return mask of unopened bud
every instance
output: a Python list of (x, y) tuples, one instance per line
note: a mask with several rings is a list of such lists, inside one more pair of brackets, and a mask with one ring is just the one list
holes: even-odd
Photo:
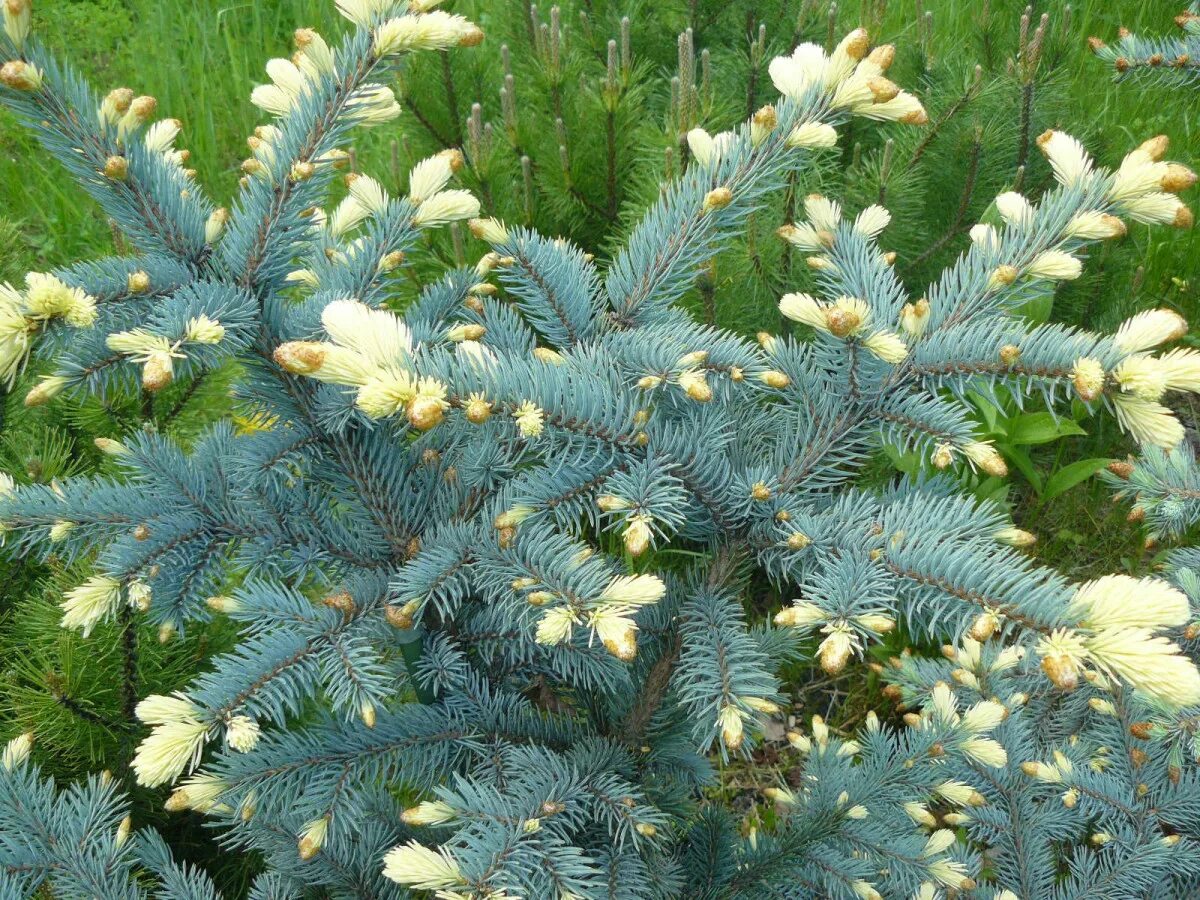
[(989, 285), (993, 288), (1010, 285), (1015, 282), (1019, 274), (1017, 269), (1011, 265), (1004, 264), (997, 267), (992, 273)]
[(143, 386), (147, 391), (156, 392), (165, 388), (172, 382), (174, 378), (172, 356), (166, 352), (156, 352), (150, 356), (143, 366), (142, 379)]
[(329, 595), (322, 600), (322, 604), (326, 607), (340, 611), (345, 614), (352, 614), (356, 607), (353, 598), (349, 592), (342, 591), (335, 594)]
[(1160, 183), (1163, 191), (1177, 193), (1187, 189), (1196, 183), (1197, 179), (1196, 173), (1186, 166), (1175, 163), (1168, 163), (1166, 171), (1162, 178)]
[(122, 181), (127, 177), (129, 164), (126, 157), (118, 155), (108, 156), (105, 164), (104, 173), (107, 178), (117, 181)]
[(405, 261), (405, 254), (401, 251), (396, 250), (386, 254), (381, 258), (376, 270), (381, 274), (389, 273), (399, 267)]
[(324, 363), (326, 352), (321, 344), (313, 342), (293, 341), (279, 346), (274, 352), (273, 357), (276, 363), (289, 372), (300, 375), (310, 375), (319, 370)]
[(486, 328), (479, 324), (465, 324), (467, 325), (458, 326), (449, 330), (446, 336), (448, 340), (453, 342), (472, 341), (479, 341), (486, 333)]
[(312, 178), (316, 171), (316, 167), (312, 162), (306, 161), (298, 161), (292, 165), (289, 175), (290, 179), (294, 182), (299, 182), (306, 181)]
[(1068, 691), (1074, 690), (1078, 686), (1079, 672), (1074, 661), (1064, 656), (1055, 654), (1044, 657), (1041, 662), (1041, 668), (1052, 683), (1061, 690)]
[(860, 27), (855, 29), (843, 40), (841, 45), (847, 56), (856, 61), (863, 59), (870, 47), (870, 37), (866, 29)]
[(713, 391), (702, 373), (697, 373), (686, 378), (681, 378), (680, 382), (689, 398), (697, 402), (704, 403), (710, 402), (713, 397)]
[(492, 413), (492, 407), (490, 403), (481, 397), (473, 397), (468, 400), (466, 407), (466, 416), (469, 422), (476, 425), (482, 424), (488, 420)]
[(128, 447), (121, 442), (116, 440), (102, 437), (94, 438), (94, 445), (103, 453), (108, 456), (119, 457), (127, 455), (130, 452)]
[(498, 244), (508, 243), (509, 234), (504, 223), (494, 218), (484, 219), (477, 219), (468, 221), (468, 227), (474, 237), (487, 243)]
[(0, 67), (0, 82), (12, 89), (27, 92), (32, 92), (40, 90), (43, 84), (42, 73), (33, 65), (20, 60), (12, 60)]
[(25, 407), (37, 407), (45, 404), (61, 393), (66, 386), (67, 379), (60, 376), (50, 376), (45, 378), (26, 394), (24, 401)]
[(145, 271), (139, 270), (128, 274), (127, 280), (127, 287), (130, 294), (139, 294), (147, 292), (150, 288), (151, 284), (150, 276)]
[(778, 118), (775, 106), (767, 105), (755, 112), (751, 120), (751, 144), (757, 147), (776, 129)]
[(157, 108), (157, 101), (153, 96), (144, 95), (136, 97), (131, 103), (127, 114), (141, 124), (150, 120), (155, 115)]
[(239, 606), (236, 600), (232, 597), (221, 595), (207, 597), (205, 604), (211, 611), (222, 614), (229, 614), (238, 610)]
[(224, 231), (229, 219), (229, 213), (228, 209), (222, 207), (217, 209), (208, 217), (205, 227), (205, 238), (206, 242), (211, 244), (218, 240)]
[(723, 209), (731, 204), (733, 200), (733, 191), (726, 187), (718, 187), (709, 192), (706, 196), (703, 203), (702, 211), (706, 213), (711, 211)]
[(444, 417), (444, 404), (434, 397), (418, 396), (409, 402), (407, 409), (407, 417), (411, 425), (419, 431), (428, 431), (440, 424)]
[(868, 79), (867, 85), (876, 103), (885, 103), (895, 98), (899, 93), (900, 89), (895, 83), (886, 78), (879, 76)]
[(999, 627), (1000, 623), (998, 618), (994, 612), (986, 612), (979, 615), (975, 620), (970, 630), (970, 635), (974, 640), (982, 642), (987, 640), (993, 636)]
[(385, 615), (390, 625), (401, 630), (411, 630), (415, 623), (415, 617), (420, 608), (420, 600), (410, 600), (402, 606), (388, 605), (385, 610)]
[(830, 332), (837, 337), (844, 338), (848, 336), (858, 329), (862, 323), (861, 317), (854, 311), (837, 307), (833, 307), (827, 310), (825, 318)]
[(1160, 134), (1145, 141), (1137, 148), (1140, 152), (1144, 153), (1154, 161), (1159, 161), (1164, 157), (1169, 148), (1170, 143), (1169, 138), (1165, 135)]
[(130, 816), (126, 815), (119, 824), (115, 838), (115, 844), (118, 849), (122, 847), (127, 843), (132, 832), (132, 820)]
[(790, 534), (787, 539), (787, 545), (790, 550), (797, 551), (805, 549), (812, 543), (810, 538), (805, 534), (799, 531), (795, 531)]
[(891, 44), (884, 44), (876, 47), (868, 54), (867, 60), (880, 68), (880, 70), (885, 71), (891, 66), (895, 58), (895, 47)]

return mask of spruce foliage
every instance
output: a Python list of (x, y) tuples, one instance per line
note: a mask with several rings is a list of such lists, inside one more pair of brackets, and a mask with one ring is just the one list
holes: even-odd
[[(858, 29), (826, 48), (809, 42), (771, 60), (744, 122), (715, 136), (694, 126), (688, 77), (678, 82), (676, 172), (619, 246), (590, 248), (481, 211), (480, 194), (520, 203), (525, 165), (487, 180), (481, 131), (414, 164), (401, 191), (348, 168), (351, 136), (403, 114), (389, 81), (434, 59), (474, 55), (483, 31), (427, 1), (337, 0), (351, 27), (337, 40), (302, 30), (293, 60), (272, 60), (252, 100), (270, 119), (254, 134), (239, 195), (227, 211), (209, 200), (152, 99), (117, 90), (102, 98), (29, 34), (27, 2), (7, 2), (2, 97), (129, 238), (137, 254), (72, 265), (2, 292), (1, 364), (15, 373), (32, 353), (49, 368), (24, 400), (35, 408), (70, 398), (149, 403), (237, 367), (236, 416), (186, 441), (141, 423), (101, 442), (117, 471), (4, 488), (0, 515), (14, 553), (95, 567), (62, 598), (62, 624), (89, 641), (128, 617), (186, 639), (220, 615), (238, 636), (180, 691), (143, 696), (133, 714), (147, 729), (130, 768), (142, 789), (174, 785), (166, 808), (206, 815), (226, 846), (262, 861), (249, 897), (692, 897), (1185, 896), (1196, 888), (1200, 805), (1189, 725), (1200, 706), (1187, 580), (1112, 576), (1076, 585), (1021, 553), (1029, 538), (998, 505), (971, 497), (951, 473), (1003, 476), (1006, 464), (969, 417), (968, 397), (1090, 404), (1150, 450), (1124, 477), (1195, 479), (1174, 461), (1184, 431), (1162, 397), (1200, 392), (1200, 352), (1156, 349), (1187, 331), (1175, 312), (1144, 311), (1111, 335), (1031, 322), (1017, 313), (1081, 274), (1086, 251), (1137, 222), (1186, 227), (1192, 214), (1175, 193), (1195, 178), (1152, 137), (1109, 172), (1061, 130), (1036, 138), (1055, 181), (1035, 202), (1012, 190), (996, 198), (997, 223), (972, 227), (970, 248), (913, 294), (878, 241), (892, 218), (883, 205), (806, 196), (778, 236), (812, 274), (812, 292), (788, 291), (777, 304), (794, 333), (744, 340), (677, 307), (722, 249), (765, 226), (759, 215), (849, 129), (927, 125), (922, 102), (886, 77), (897, 51)], [(30, 735), (16, 736), (0, 760), (0, 887), (5, 895), (218, 897), (214, 883), (138, 821), (111, 775), (59, 788), (42, 770)], [(780, 666), (812, 654), (834, 675), (893, 633), (948, 644), (941, 660), (906, 654), (879, 671), (908, 712), (894, 723), (870, 713), (856, 732), (835, 731), (818, 715), (786, 734), (797, 777), (769, 788), (773, 826), (742, 836), (729, 809), (704, 797), (718, 763), (750, 754), (781, 715)], [(612, 217), (610, 182), (594, 183), (596, 210), (575, 196), (570, 158), (537, 190), (563, 204), (541, 221)], [(578, 100), (553, 18), (536, 26), (550, 104)], [(882, 443), (918, 456), (920, 466), (874, 491), (857, 483)], [(618, 40), (599, 107), (638, 82)], [(795, 600), (760, 616), (762, 585)]]
[(1175, 17), (1174, 21), (1180, 32), (1177, 36), (1151, 37), (1134, 34), (1123, 28), (1117, 43), (1109, 45), (1096, 36), (1089, 39), (1092, 49), (1099, 57), (1112, 65), (1118, 77), (1146, 80), (1158, 80), (1193, 87), (1200, 78), (1200, 60), (1196, 57), (1200, 50), (1200, 4), (1194, 3)]

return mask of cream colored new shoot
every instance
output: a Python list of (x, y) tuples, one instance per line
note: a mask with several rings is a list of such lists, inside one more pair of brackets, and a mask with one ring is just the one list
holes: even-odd
[(449, 406), (445, 385), (435, 379), (418, 376), (412, 369), (413, 343), (411, 333), (403, 320), (388, 311), (374, 309), (356, 300), (347, 299), (331, 302), (322, 313), (322, 322), (331, 341), (294, 341), (278, 346), (273, 357), (288, 372), (356, 389), (356, 406), (371, 418), (385, 418), (404, 411), (411, 425), (419, 430), (429, 430), (441, 422)]
[(769, 72), (776, 88), (786, 97), (799, 100), (815, 89), (829, 97), (830, 109), (846, 109), (850, 114), (872, 119), (922, 125), (929, 120), (924, 109), (914, 96), (900, 89), (883, 76), (895, 55), (890, 46), (884, 45), (869, 53), (870, 39), (866, 31), (860, 28), (848, 33), (829, 55), (819, 44), (802, 43), (790, 55), (774, 59), (769, 66)]
[(575, 626), (587, 626), (591, 631), (591, 639), (598, 638), (608, 651), (623, 661), (633, 660), (637, 650), (636, 634), (638, 627), (633, 616), (639, 608), (657, 603), (665, 593), (666, 588), (662, 579), (652, 575), (637, 575), (615, 577), (595, 600), (584, 609), (577, 609), (571, 604), (563, 604), (546, 609), (539, 620), (535, 640), (545, 645), (556, 645), (570, 640)]
[(150, 392), (161, 390), (173, 381), (174, 375), (174, 361), (188, 358), (182, 349), (185, 344), (216, 345), (225, 337), (225, 328), (219, 322), (203, 314), (189, 320), (181, 337), (174, 341), (164, 336), (140, 329), (110, 334), (105, 341), (109, 349), (142, 366), (142, 386)]
[(430, 849), (413, 840), (390, 850), (384, 857), (383, 875), (394, 882), (416, 890), (444, 892), (448, 889), (467, 884), (458, 864), (447, 848)]
[(1095, 674), (1086, 668), (1090, 664), (1102, 676), (1117, 678), (1168, 706), (1181, 707), (1200, 703), (1200, 673), (1178, 646), (1156, 632), (1162, 629), (1184, 626), (1190, 619), (1190, 608), (1186, 595), (1160, 579), (1110, 575), (1078, 587), (1066, 612), (1076, 623), (1071, 627), (1058, 629), (1039, 640), (1037, 650), (1043, 671), (1054, 684), (1067, 691), (1077, 686), (1080, 678)]
[(134, 712), (141, 722), (153, 726), (150, 735), (139, 744), (132, 766), (140, 785), (152, 787), (172, 781), (185, 771), (197, 766), (209, 732), (209, 725), (202, 720), (203, 711), (181, 693), (170, 696), (153, 695), (140, 702)]

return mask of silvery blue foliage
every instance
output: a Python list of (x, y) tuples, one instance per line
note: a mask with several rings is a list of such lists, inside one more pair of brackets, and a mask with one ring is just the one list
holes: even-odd
[(1175, 24), (1181, 29), (1181, 34), (1159, 37), (1152, 37), (1124, 32), (1116, 43), (1108, 45), (1098, 38), (1090, 38), (1091, 45), (1096, 55), (1112, 65), (1120, 78), (1128, 77), (1146, 80), (1158, 80), (1187, 86), (1195, 85), (1200, 76), (1200, 4), (1193, 2), (1175, 18)]
[[(1073, 138), (1050, 132), (1042, 143), (1061, 182), (1035, 204), (1013, 193), (997, 200), (1003, 225), (976, 228), (970, 249), (915, 301), (877, 242), (889, 216), (878, 206), (850, 218), (830, 199), (809, 197), (805, 221), (781, 229), (817, 270), (821, 297), (790, 293), (780, 310), (808, 330), (756, 342), (694, 322), (675, 306), (708, 262), (851, 115), (920, 125), (924, 109), (883, 76), (892, 55), (856, 30), (829, 53), (808, 44), (770, 66), (781, 99), (727, 135), (689, 134), (692, 160), (605, 267), (581, 248), (478, 216), (478, 201), (448, 184), (463, 158), (452, 151), (421, 163), (401, 199), (360, 174), (332, 212), (323, 213), (355, 127), (387, 123), (399, 112), (385, 83), (402, 51), (477, 44), (475, 26), (423, 4), (338, 0), (356, 28), (334, 48), (307, 31), (295, 61), (273, 60), (253, 100), (276, 118), (257, 133), (235, 208), (216, 211), (182, 164), (171, 123), (151, 125), (152, 104), (116, 94), (102, 100), (23, 31), (20, 3), (10, 4), (4, 96), (125, 232), (140, 255), (70, 267), (5, 294), (15, 314), (41, 332), (34, 351), (54, 367), (29, 398), (153, 391), (237, 362), (239, 423), (219, 425), (188, 449), (147, 431), (110, 438), (116, 475), (4, 490), (0, 511), (13, 552), (95, 560), (95, 575), (64, 598), (64, 625), (86, 631), (130, 602), (169, 636), (227, 614), (242, 636), (180, 695), (146, 697), (136, 715), (151, 728), (132, 767), (143, 786), (180, 782), (166, 804), (207, 814), (227, 845), (264, 861), (250, 896), (619, 898), (1018, 897), (1176, 896), (1193, 886), (1197, 806), (1193, 754), (1179, 739), (1200, 701), (1200, 674), (1168, 637), (1191, 617), (1188, 598), (1164, 581), (1116, 576), (1080, 587), (1016, 550), (1024, 537), (999, 506), (974, 500), (948, 470), (975, 466), (998, 478), (1005, 465), (968, 416), (967, 393), (1056, 403), (1072, 396), (1109, 409), (1144, 444), (1173, 447), (1182, 430), (1158, 400), (1166, 390), (1196, 390), (1188, 356), (1155, 357), (1143, 352), (1178, 336), (1178, 317), (1160, 311), (1108, 336), (1025, 322), (1015, 310), (1078, 271), (1088, 243), (1124, 232), (1120, 218), (1173, 223), (1183, 216), (1157, 152), (1139, 148), (1117, 174), (1097, 168)], [(39, 773), (23, 735), (8, 743), (0, 773), (0, 884), (9, 895), (216, 897), (208, 876), (178, 862), (152, 831), (134, 832), (114, 787), (102, 779), (60, 790)], [(896, 627), (919, 640), (951, 641), (948, 660), (899, 658), (888, 674), (909, 711), (902, 728), (869, 714), (860, 735), (837, 734), (819, 716), (787, 737), (797, 776), (769, 790), (776, 826), (743, 836), (731, 811), (706, 796), (716, 761), (749, 755), (784, 701), (779, 666), (807, 656), (806, 632), (820, 628), (819, 662), (834, 674)], [(485, 252), (476, 266), (445, 268), (408, 299), (391, 275), (414, 261), (437, 270), (430, 229), (466, 218)], [(885, 442), (930, 460), (921, 474), (870, 492), (856, 478)], [(797, 599), (765, 623), (746, 600), (764, 582)]]

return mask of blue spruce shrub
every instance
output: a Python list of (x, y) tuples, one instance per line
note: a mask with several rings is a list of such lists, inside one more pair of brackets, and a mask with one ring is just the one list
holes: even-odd
[[(890, 216), (878, 205), (851, 215), (819, 195), (781, 233), (815, 269), (820, 294), (788, 293), (779, 310), (802, 329), (756, 342), (694, 322), (674, 306), (709, 261), (854, 117), (921, 125), (922, 104), (885, 77), (894, 52), (855, 30), (829, 52), (807, 43), (769, 66), (780, 98), (730, 133), (689, 133), (690, 162), (604, 267), (580, 247), (481, 216), (477, 199), (452, 185), (464, 157), (450, 150), (417, 164), (402, 195), (363, 174), (341, 176), (355, 129), (391, 123), (401, 112), (387, 81), (406, 54), (478, 44), (482, 30), (428, 1), (337, 0), (353, 28), (335, 43), (301, 30), (294, 59), (274, 59), (252, 102), (265, 111), (234, 207), (218, 210), (187, 170), (177, 121), (157, 119), (154, 99), (119, 89), (101, 98), (29, 35), (29, 0), (7, 0), (2, 97), (128, 236), (138, 253), (36, 274), (0, 295), (0, 364), (11, 379), (32, 352), (54, 364), (26, 400), (157, 391), (238, 361), (240, 428), (217, 426), (187, 450), (144, 430), (101, 440), (123, 474), (21, 488), (5, 480), (0, 513), (12, 552), (94, 560), (95, 574), (63, 598), (63, 625), (86, 633), (129, 603), (170, 637), (222, 614), (241, 627), (241, 641), (178, 695), (145, 697), (135, 711), (148, 730), (131, 768), (142, 787), (174, 786), (166, 807), (207, 815), (225, 846), (263, 861), (250, 897), (636, 898), (1175, 897), (1195, 892), (1200, 807), (1193, 737), (1200, 696), (1191, 627), (1195, 579), (1183, 565), (1174, 581), (1115, 575), (1080, 585), (1035, 564), (1018, 549), (1031, 540), (997, 505), (971, 498), (950, 471), (972, 467), (1002, 477), (1006, 464), (969, 418), (966, 393), (1104, 406), (1149, 451), (1148, 471), (1172, 470), (1183, 431), (1161, 396), (1200, 388), (1196, 351), (1154, 352), (1187, 329), (1174, 312), (1142, 312), (1112, 336), (1025, 322), (1014, 310), (1078, 274), (1089, 243), (1122, 236), (1128, 221), (1189, 224), (1162, 141), (1146, 142), (1109, 173), (1060, 131), (1039, 140), (1058, 181), (1037, 203), (1013, 192), (998, 197), (999, 224), (977, 226), (969, 249), (915, 300), (878, 244)], [(7, 896), (216, 898), (213, 883), (134, 821), (111, 775), (59, 789), (33, 763), (31, 734), (10, 740), (0, 766), (0, 893)], [(896, 627), (922, 642), (948, 641), (943, 658), (900, 656), (883, 672), (908, 713), (889, 725), (871, 711), (858, 734), (841, 733), (818, 717), (786, 734), (798, 776), (766, 791), (777, 812), (772, 828), (742, 834), (731, 811), (705, 795), (715, 759), (747, 755), (782, 709), (778, 671), (816, 631), (819, 664), (838, 674)], [(866, 491), (855, 480), (882, 442), (924, 456), (927, 474)], [(445, 267), (434, 230), (465, 220), (481, 250), (474, 265)], [(752, 621), (744, 605), (752, 575), (794, 598), (767, 623)], [(1147, 517), (1180, 524), (1198, 514), (1144, 492)], [(398, 315), (403, 271), (423, 285)], [(349, 191), (326, 213), (332, 188)]]

